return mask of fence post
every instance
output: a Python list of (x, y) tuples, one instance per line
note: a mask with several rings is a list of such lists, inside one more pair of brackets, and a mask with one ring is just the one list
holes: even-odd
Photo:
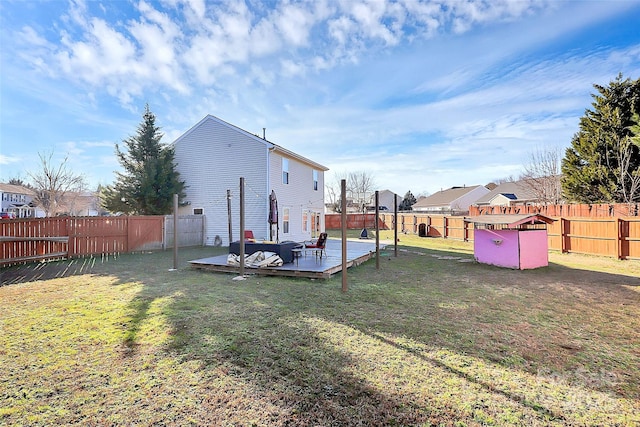
[(561, 253), (567, 253), (566, 236), (566, 229), (565, 218), (561, 217), (560, 220), (560, 227), (561, 247)]
[(620, 260), (624, 259), (623, 250), (623, 242), (624, 238), (623, 233), (623, 222), (622, 218), (618, 217), (617, 219), (616, 217), (617, 233), (617, 259), (621, 259)]
[[(398, 211), (397, 194), (394, 193), (394, 216), (395, 220), (394, 233), (394, 257), (398, 257), (398, 229), (397, 227)], [(404, 218), (403, 220), (403, 229), (404, 227)]]
[(173, 202), (173, 229), (174, 227), (173, 234), (173, 270), (177, 270), (178, 266), (178, 215), (179, 195), (174, 193)]
[(445, 238), (446, 239), (448, 235), (448, 218), (449, 217), (445, 216), (443, 218), (443, 238)]

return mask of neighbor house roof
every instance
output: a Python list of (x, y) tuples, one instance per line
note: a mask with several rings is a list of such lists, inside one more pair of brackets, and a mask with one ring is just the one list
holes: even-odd
[(26, 187), (19, 185), (0, 183), (0, 191), (6, 193), (33, 195), (34, 191)]
[(506, 182), (501, 184), (474, 202), (474, 205), (489, 205), (493, 199), (500, 195), (514, 201), (531, 201), (536, 200), (536, 196), (531, 189), (524, 181), (517, 181), (513, 182)]
[(461, 197), (481, 186), (477, 185), (475, 186), (453, 187), (446, 190), (442, 190), (419, 200), (411, 207), (415, 208), (423, 208), (447, 206)]

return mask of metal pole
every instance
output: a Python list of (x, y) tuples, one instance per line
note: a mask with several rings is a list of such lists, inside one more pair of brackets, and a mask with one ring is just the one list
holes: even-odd
[(397, 257), (398, 255), (398, 211), (397, 194), (394, 194), (394, 256)]
[(341, 220), (342, 242), (342, 292), (347, 292), (348, 287), (347, 284), (347, 218), (346, 205), (347, 207), (346, 198), (346, 180), (342, 178), (341, 183)]
[(245, 241), (244, 237), (245, 225), (245, 221), (244, 214), (245, 216), (244, 195), (244, 177), (240, 177), (240, 214), (240, 243), (239, 247), (240, 266), (240, 276), (244, 276), (245, 262)]
[(376, 269), (380, 269), (380, 258), (379, 237), (379, 223), (378, 219), (379, 211), (379, 192), (377, 189), (375, 192), (375, 223), (376, 245)]
[(227, 189), (227, 200), (228, 220), (228, 226), (229, 244), (233, 241), (232, 234), (232, 225), (231, 204), (231, 193), (229, 189)]
[(173, 238), (174, 242), (173, 249), (173, 269), (177, 271), (178, 265), (178, 194), (174, 194), (173, 203), (173, 222), (174, 234)]

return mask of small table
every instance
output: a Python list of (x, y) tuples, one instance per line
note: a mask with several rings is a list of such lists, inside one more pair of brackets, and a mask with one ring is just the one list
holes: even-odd
[(299, 259), (302, 255), (303, 249), (301, 248), (295, 248), (291, 250), (293, 258), (297, 266), (299, 263)]

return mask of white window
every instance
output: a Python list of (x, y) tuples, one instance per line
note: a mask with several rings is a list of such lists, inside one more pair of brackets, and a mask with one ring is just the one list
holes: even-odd
[(290, 213), (290, 209), (288, 208), (283, 208), (283, 220), (282, 224), (283, 228), (283, 234), (289, 234), (289, 225)]
[(316, 191), (318, 190), (318, 172), (317, 170), (313, 170), (313, 190)]
[(283, 184), (289, 184), (289, 160), (283, 157), (282, 162), (282, 170)]

